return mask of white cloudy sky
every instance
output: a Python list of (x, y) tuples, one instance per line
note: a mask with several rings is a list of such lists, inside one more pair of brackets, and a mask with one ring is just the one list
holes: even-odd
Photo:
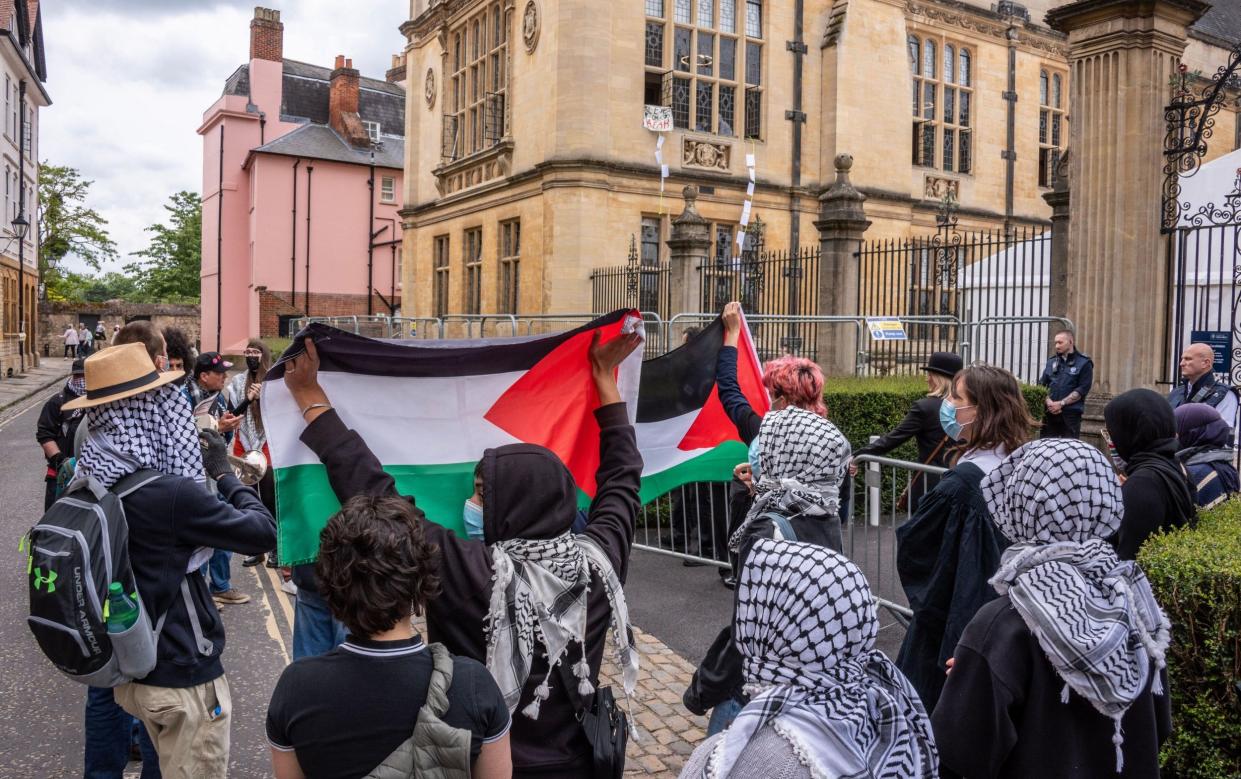
[[(145, 226), (164, 219), (163, 205), (175, 190), (201, 191), (201, 139), (196, 133), (204, 110), (220, 96), (225, 78), (248, 59), (249, 31), (255, 0), (48, 0), (42, 4), (48, 75), (46, 87), (54, 104), (42, 112), (40, 157), (53, 163), (73, 166), (94, 182), (90, 202), (107, 219), (123, 265), (129, 253), (146, 247)], [(282, 11), (285, 57), (330, 67), (337, 53), (348, 55), (365, 76), (382, 78), (392, 55), (405, 46), (397, 27), (408, 18), (409, 0), (286, 0), (264, 4)]]

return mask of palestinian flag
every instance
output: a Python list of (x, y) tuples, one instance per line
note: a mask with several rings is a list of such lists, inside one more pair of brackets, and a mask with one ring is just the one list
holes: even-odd
[[(543, 336), (465, 341), (398, 341), (370, 339), (314, 323), (298, 335), (314, 338), (321, 362), (319, 381), (345, 424), (359, 433), (404, 494), (413, 495), (429, 519), (463, 534), (462, 505), (473, 489), (473, 468), (485, 448), (523, 442), (547, 446), (565, 462), (578, 484), (584, 505), (594, 493), (598, 454), (598, 430), (592, 411), (599, 405), (586, 354), (595, 330), (606, 340), (641, 323), (636, 311), (620, 310), (571, 331)], [(715, 387), (715, 362), (723, 332), (719, 319), (682, 347), (642, 364), (640, 348), (619, 368), (618, 385), (635, 418), (638, 444), (645, 462), (642, 496), (647, 501), (689, 481), (730, 480), (733, 466), (746, 458), (745, 448), (723, 411)], [(276, 487), (280, 560), (294, 565), (316, 557), (319, 532), (340, 506), (318, 457), (298, 439), (305, 425), (283, 382), (283, 364), (299, 346), (295, 344), (264, 380), (263, 409)], [(758, 365), (747, 339), (740, 350), (739, 381), (745, 393), (760, 414), (767, 408)]]
[[(747, 459), (747, 449), (721, 405), (716, 384), (716, 363), (724, 332), (722, 320), (718, 318), (680, 347), (643, 363), (635, 426), (638, 444), (644, 460), (641, 498), (646, 502), (682, 485), (695, 482), (732, 480), (733, 467)], [(762, 369), (747, 329), (743, 325), (738, 350), (738, 384), (752, 407), (762, 416), (769, 408), (769, 399), (762, 383)]]

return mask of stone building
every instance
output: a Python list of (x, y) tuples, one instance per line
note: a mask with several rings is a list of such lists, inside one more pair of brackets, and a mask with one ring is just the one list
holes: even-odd
[[(960, 229), (1045, 226), (1052, 212), (1041, 196), (1050, 189), (1053, 165), (1068, 141), (1069, 74), (1066, 39), (1043, 21), (1055, 1), (807, 0), (803, 3), (735, 0), (412, 0), (404, 59), (407, 89), (404, 228), (405, 315), (589, 311), (592, 268), (623, 263), (631, 236), (636, 236), (643, 264), (667, 261), (674, 197), (686, 183), (699, 186), (698, 211), (710, 222), (711, 256), (732, 256), (744, 209), (763, 219), (767, 247), (794, 248), (816, 244), (817, 197), (833, 176), (833, 160), (839, 152), (853, 155), (852, 180), (867, 197), (868, 238), (901, 238), (933, 232), (937, 205), (948, 194), (959, 203)], [(1208, 75), (1225, 60), (1225, 46), (1241, 35), (1237, 0), (1222, 0), (1193, 28), (1186, 63)], [(1241, 143), (1235, 100), (1217, 119), (1215, 155)], [(644, 107), (668, 107), (674, 127), (662, 134), (644, 128)]]
[[(38, 265), (38, 219), (39, 111), (52, 103), (44, 85), (47, 76), (40, 4), (37, 0), (0, 0), (0, 66), (4, 78), (3, 134), (0, 138), (4, 183), (3, 215), (0, 219), (0, 375), (7, 376), (37, 363), (39, 278)], [(20, 215), (29, 226), (20, 246), (12, 223)]]

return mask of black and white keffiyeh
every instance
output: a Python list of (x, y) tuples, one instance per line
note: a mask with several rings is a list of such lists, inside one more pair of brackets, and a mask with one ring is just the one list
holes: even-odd
[(75, 480), (92, 477), (108, 489), (127, 474), (146, 468), (203, 482), (205, 477), (199, 438), (186, 398), (177, 387), (166, 385), (155, 389), (88, 409), (85, 421), (88, 431), (77, 460)]
[(550, 695), (550, 681), (557, 664), (566, 660), (570, 642), (578, 644), (582, 655), (572, 668), (578, 683), (578, 694), (583, 698), (593, 693), (584, 640), (587, 622), (587, 598), (592, 572), (599, 574), (611, 608), (611, 635), (626, 697), (636, 688), (639, 655), (633, 641), (623, 588), (605, 553), (591, 538), (565, 533), (549, 540), (510, 539), (491, 545), (494, 573), (487, 623), (488, 639), (486, 665), (499, 686), (511, 714), (516, 708), (529, 675), (536, 646), (541, 644), (549, 662), (549, 676), (534, 690), (534, 700), (523, 709), (523, 715), (537, 720), (541, 702)]
[(759, 479), (755, 486), (755, 499), (744, 521), (730, 538), (729, 548), (736, 553), (752, 521), (768, 512), (777, 512), (789, 518), (796, 516), (832, 516), (839, 510), (840, 491), (851, 455), (850, 443), (831, 422), (815, 413), (795, 406), (765, 415), (754, 445), (758, 453)]
[(739, 576), (734, 632), (735, 643), (743, 658), (746, 691), (754, 695), (716, 745), (703, 773), (707, 777), (728, 777), (735, 762), (750, 740), (768, 723), (785, 739), (814, 777), (926, 778), (938, 776), (938, 757), (929, 720), (917, 693), (893, 663), (874, 647), (878, 629), (877, 606), (864, 576), (855, 564), (833, 550), (812, 544), (760, 539), (753, 543)]
[(1115, 722), (1114, 739), (1118, 773), (1123, 767), (1121, 719), (1152, 678), (1151, 692), (1162, 694), (1159, 674), (1170, 638), (1170, 624), (1155, 599), (1146, 576), (1133, 561), (1121, 561), (1106, 540), (1118, 530), (1123, 516), (1123, 501), (1113, 470), (1101, 451), (1077, 440), (1045, 439), (1021, 446), (983, 480), (981, 488), (994, 522), (1013, 543), (1004, 553), (1000, 568), (990, 582), (999, 594), (1007, 595), (1066, 686), (1061, 699), (1067, 704), (1070, 688)]

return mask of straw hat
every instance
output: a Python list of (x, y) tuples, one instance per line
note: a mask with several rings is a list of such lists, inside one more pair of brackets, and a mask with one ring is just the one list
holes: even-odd
[(62, 408), (69, 410), (92, 407), (129, 397), (166, 385), (179, 379), (184, 375), (183, 371), (158, 372), (142, 343), (130, 343), (112, 347), (89, 356), (85, 361), (86, 394), (65, 403)]

